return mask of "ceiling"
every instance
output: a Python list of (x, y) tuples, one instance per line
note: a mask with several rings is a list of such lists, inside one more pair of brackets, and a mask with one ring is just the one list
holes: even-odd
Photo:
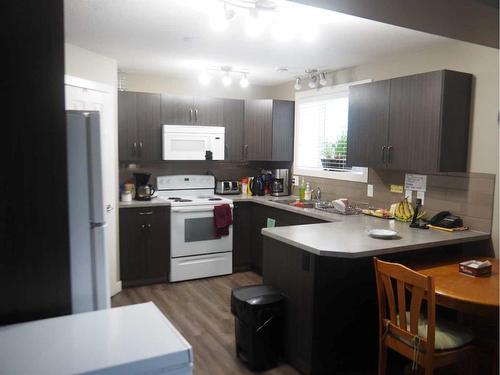
[[(274, 85), (292, 80), (309, 68), (318, 68), (324, 70), (335, 70), (357, 65), (412, 50), (418, 50), (448, 42), (446, 38), (330, 11), (294, 3), (282, 2), (279, 9), (280, 19), (286, 19), (281, 14), (293, 15), (291, 30), (318, 28), (318, 35), (314, 41), (304, 41), (298, 38), (287, 41), (276, 41), (267, 29), (261, 36), (251, 38), (245, 32), (246, 13), (238, 12), (226, 31), (215, 31), (210, 25), (209, 16), (220, 3), (216, 0), (65, 0), (65, 37), (67, 42), (117, 60), (119, 68), (126, 72), (157, 74), (181, 77), (196, 77), (203, 69), (218, 66), (229, 66), (250, 72), (249, 79), (253, 84)], [(277, 72), (276, 67), (286, 67), (289, 71)]]

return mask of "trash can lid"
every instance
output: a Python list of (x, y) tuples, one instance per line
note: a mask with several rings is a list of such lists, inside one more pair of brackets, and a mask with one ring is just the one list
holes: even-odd
[(232, 294), (233, 298), (241, 302), (245, 302), (251, 305), (265, 305), (274, 303), (279, 301), (283, 299), (281, 291), (269, 285), (251, 285), (253, 286), (248, 286), (236, 288), (232, 290)]

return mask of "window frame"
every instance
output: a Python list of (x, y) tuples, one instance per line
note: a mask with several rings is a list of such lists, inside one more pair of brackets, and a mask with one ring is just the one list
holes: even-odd
[(368, 182), (368, 168), (360, 167), (354, 167), (349, 171), (328, 171), (321, 169), (305, 168), (301, 168), (296, 165), (295, 159), (298, 154), (298, 140), (300, 136), (299, 128), (300, 108), (300, 103), (320, 99), (323, 97), (333, 97), (343, 93), (348, 92), (350, 86), (372, 82), (372, 79), (367, 79), (348, 83), (324, 87), (317, 89), (299, 91), (295, 93), (295, 106), (294, 137), (294, 151), (293, 174), (303, 176), (316, 177), (366, 183)]

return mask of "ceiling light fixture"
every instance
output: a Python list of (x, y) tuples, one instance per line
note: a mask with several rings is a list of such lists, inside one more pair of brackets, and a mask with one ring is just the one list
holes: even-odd
[(294, 87), (296, 90), (300, 90), (302, 88), (301, 79), (300, 77), (297, 77), (295, 81)]
[(239, 82), (241, 87), (243, 88), (247, 88), (249, 85), (249, 81), (246, 73), (245, 72)]
[(325, 86), (327, 83), (326, 74), (325, 72), (321, 72), (320, 75), (319, 83), (321, 86)]
[[(315, 40), (319, 34), (317, 19), (314, 15), (299, 11), (297, 7), (291, 6), (280, 0), (217, 0), (215, 4), (209, 10), (210, 23), (213, 29), (217, 31), (222, 31), (227, 30), (231, 22), (238, 17), (245, 17), (245, 32), (249, 37), (254, 38), (263, 34), (267, 30), (269, 29), (274, 39), (281, 42), (289, 41), (297, 36), (302, 40), (306, 42), (311, 42)], [(307, 18), (311, 19), (309, 22)]]
[(317, 87), (318, 83), (318, 79), (317, 75), (312, 75), (310, 78), (309, 82), (308, 84), (309, 88), (313, 89)]

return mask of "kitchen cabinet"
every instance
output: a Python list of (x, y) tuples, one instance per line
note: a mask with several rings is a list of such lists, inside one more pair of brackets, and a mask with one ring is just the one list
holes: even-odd
[(223, 99), (216, 98), (184, 96), (164, 94), (161, 94), (161, 123), (175, 125), (194, 125), (219, 126), (223, 126)]
[(118, 94), (118, 127), (119, 149), (119, 159), (130, 161), (149, 161), (161, 159), (161, 135), (160, 106), (160, 94), (120, 91)]
[(426, 172), (466, 172), (472, 76), (471, 74), (444, 70), (414, 75), (350, 87), (350, 95), (348, 137), (348, 165)]
[(170, 207), (158, 206), (157, 207), (139, 208), (124, 208), (120, 209), (120, 273), (123, 286), (127, 287), (161, 282), (165, 282), (169, 271), (170, 259)]
[(253, 161), (293, 161), (294, 108), (294, 101), (289, 101), (265, 99), (258, 100), (245, 100), (245, 159)]
[(348, 155), (348, 164), (356, 166), (369, 166), (377, 169), (385, 167), (385, 150), (388, 140), (389, 114), (390, 80), (388, 80), (370, 83), (350, 87), (349, 98)]
[(275, 220), (275, 225), (279, 226), (300, 225), (307, 224), (324, 223), (324, 220), (319, 219), (304, 215), (299, 214), (284, 210), (258, 204), (254, 204), (252, 208), (251, 242), (251, 259), (252, 269), (257, 273), (262, 274), (262, 260), (263, 238), (261, 233), (261, 229), (267, 227), (267, 218)]
[(245, 101), (234, 99), (223, 99), (223, 124), (225, 127), (225, 160), (232, 161), (244, 161), (244, 121)]
[(252, 202), (235, 202), (233, 210), (233, 271), (236, 272), (249, 270), (251, 267), (251, 237), (252, 215)]

